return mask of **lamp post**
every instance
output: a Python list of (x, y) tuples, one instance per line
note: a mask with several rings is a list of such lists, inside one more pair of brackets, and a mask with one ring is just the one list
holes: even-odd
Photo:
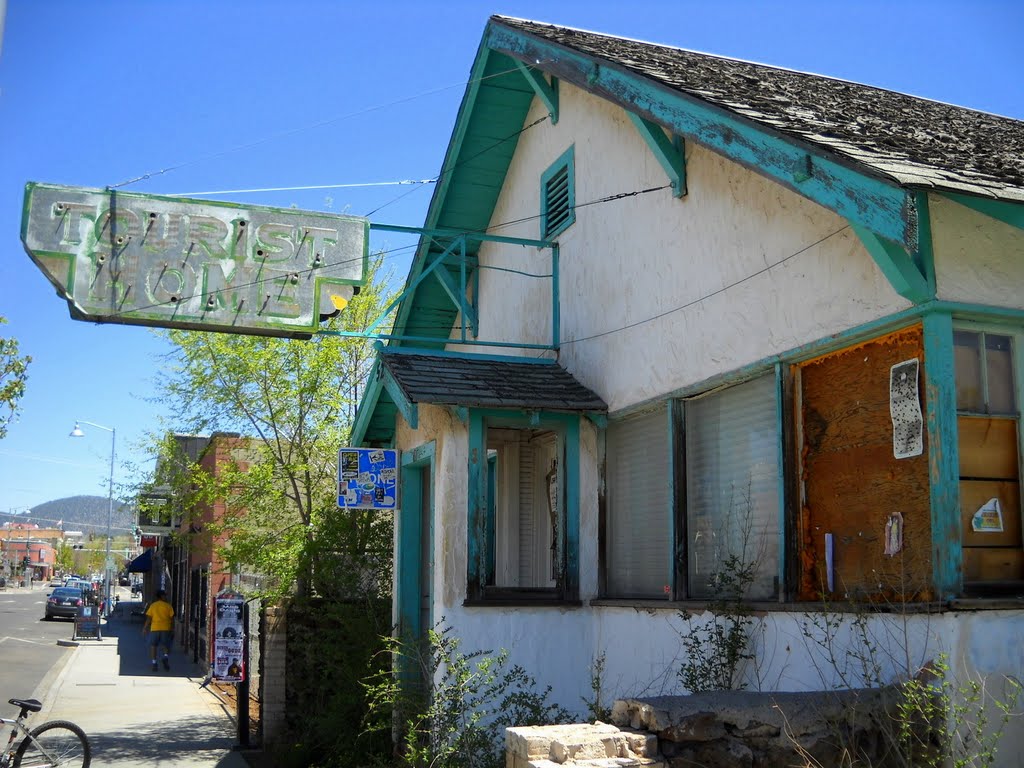
[(108, 486), (108, 511), (104, 570), (104, 613), (109, 614), (111, 598), (111, 546), (113, 499), (113, 479), (116, 442), (116, 429), (84, 420), (77, 420), (69, 437), (82, 437), (86, 434), (79, 425), (84, 424), (110, 432), (112, 436), (111, 443), (110, 468)]

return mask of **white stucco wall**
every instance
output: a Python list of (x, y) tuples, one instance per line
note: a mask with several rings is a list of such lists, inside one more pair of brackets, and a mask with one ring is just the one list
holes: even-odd
[[(676, 200), (669, 189), (578, 209), (576, 223), (561, 235), (561, 364), (617, 411), (907, 308), (910, 304), (893, 290), (844, 221), (831, 212), (697, 145), (687, 146), (688, 197)], [(607, 704), (616, 696), (679, 692), (682, 620), (674, 610), (587, 602), (598, 596), (598, 438), (594, 425), (584, 421), (581, 452), (580, 573), (581, 607), (466, 607), (467, 428), (444, 409), (420, 406), (420, 428), (414, 433), (401, 423), (396, 442), (402, 450), (436, 439), (434, 620), (456, 627), (464, 651), (505, 649), (565, 707), (583, 713), (595, 659), (604, 654)], [(503, 235), (539, 238), (540, 175), (571, 145), (575, 146), (576, 204), (666, 184), (668, 179), (620, 109), (563, 84), (559, 124), (544, 123), (523, 133), (491, 224), (530, 219), (492, 230)], [(550, 273), (550, 254), (533, 248), (487, 244), (481, 251), (479, 302), (481, 339), (547, 343), (551, 336), (550, 281), (489, 269), (496, 266), (541, 275)], [(925, 662), (932, 650), (948, 652), (963, 674), (1024, 670), (1021, 614), (958, 614), (907, 618), (913, 658)], [(1024, 285), (1024, 268), (1006, 255), (1021, 244), (1014, 233), (993, 233), (992, 260), (1000, 266), (1000, 280), (987, 281), (961, 266), (966, 245), (949, 236), (965, 223), (990, 227), (964, 208), (940, 201), (932, 205), (935, 236), (955, 243), (935, 248), (943, 297), (977, 301), (985, 290), (994, 302), (1018, 307), (1024, 298), (1006, 286)], [(812, 663), (802, 613), (779, 611), (760, 617), (758, 669), (748, 683), (766, 690), (808, 690), (837, 682), (825, 662)], [(525, 123), (542, 115), (536, 103)], [(467, 350), (494, 354), (497, 350), (482, 346)], [(995, 663), (990, 648), (1004, 648)], [(887, 635), (883, 617), (875, 629)]]
[[(539, 238), (540, 176), (571, 145), (575, 147), (577, 221), (558, 238), (561, 249), (561, 364), (605, 399), (612, 412), (909, 307), (909, 303), (894, 292), (843, 218), (697, 145), (687, 145), (688, 196), (677, 200), (668, 189), (594, 205), (581, 205), (613, 195), (666, 185), (668, 179), (621, 108), (562, 84), (560, 122), (541, 124), (523, 133), (491, 223), (528, 220), (494, 230), (504, 235)], [(550, 284), (486, 269), (492, 265), (543, 274), (550, 270), (547, 251), (489, 244), (481, 250), (480, 338), (545, 343), (550, 339)], [(526, 123), (543, 114), (535, 103)]]
[(991, 218), (940, 196), (932, 194), (929, 198), (938, 299), (1023, 309), (1024, 303), (1024, 231)]

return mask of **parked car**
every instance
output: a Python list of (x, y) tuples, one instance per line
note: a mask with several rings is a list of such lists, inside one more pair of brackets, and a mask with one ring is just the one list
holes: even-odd
[(65, 581), (64, 588), (76, 589), (81, 591), (82, 596), (86, 603), (95, 604), (98, 602), (98, 591), (92, 582), (80, 579), (69, 579)]
[(45, 606), (44, 620), (50, 620), (56, 617), (73, 618), (77, 615), (79, 607), (85, 603), (85, 598), (83, 590), (64, 586), (55, 589), (48, 596)]

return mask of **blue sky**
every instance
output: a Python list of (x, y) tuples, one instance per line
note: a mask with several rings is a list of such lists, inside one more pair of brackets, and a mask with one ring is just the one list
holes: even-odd
[[(0, 63), (0, 313), (10, 320), (0, 333), (14, 336), (33, 360), (21, 417), (0, 443), (0, 512), (20, 510), (51, 499), (80, 494), (105, 495), (111, 433), (86, 427), (86, 438), (67, 437), (77, 418), (118, 429), (116, 483), (133, 479), (126, 462), (147, 466), (147, 456), (137, 447), (145, 431), (174, 425), (162, 404), (151, 401), (152, 383), (161, 376), (163, 344), (144, 328), (94, 325), (70, 320), (67, 309), (25, 254), (19, 239), (23, 186), (29, 180), (99, 188), (150, 174), (125, 190), (160, 194), (426, 179), (437, 175), (470, 68), (488, 15), (498, 13), (579, 27), (843, 78), (1023, 119), (1024, 3), (979, 0), (914, 2), (733, 2), (516, 1), (386, 2), (280, 0), (276, 2), (8, 0)], [(417, 226), (423, 222), (431, 188), (371, 187), (222, 195), (217, 199), (370, 215), (373, 222)], [(407, 251), (398, 251), (388, 260), (400, 280), (408, 267)], [(375, 237), (374, 247), (398, 248), (409, 243), (392, 237)]]

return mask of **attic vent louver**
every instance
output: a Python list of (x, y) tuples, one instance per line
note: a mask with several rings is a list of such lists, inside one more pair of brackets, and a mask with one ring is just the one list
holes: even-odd
[(542, 208), (541, 213), (541, 238), (547, 240), (553, 239), (575, 221), (574, 176), (573, 147), (571, 147), (552, 164), (542, 176), (541, 183)]

